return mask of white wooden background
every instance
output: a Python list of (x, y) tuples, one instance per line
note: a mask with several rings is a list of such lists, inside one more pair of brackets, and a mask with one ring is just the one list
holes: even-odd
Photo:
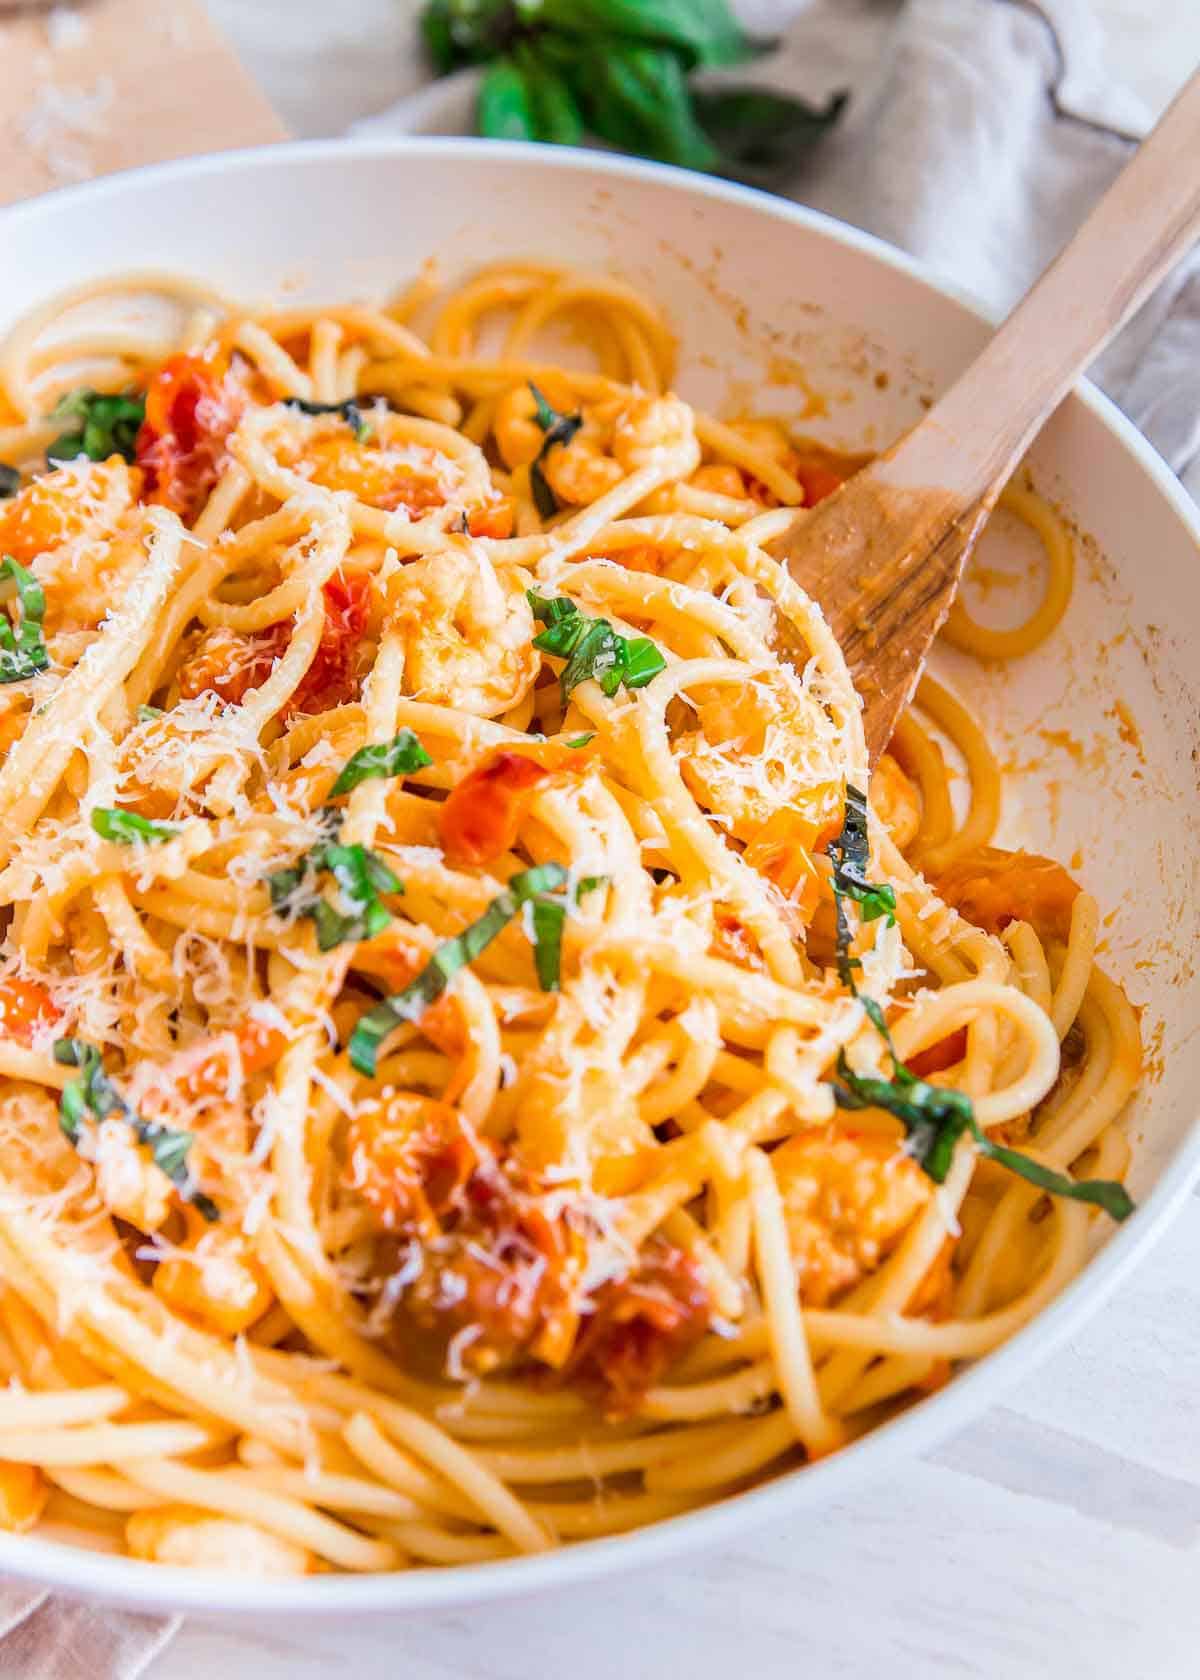
[[(951, 1445), (832, 1508), (808, 1512), (720, 1552), (659, 1569), (652, 1577), (603, 1583), (517, 1603), (370, 1625), (298, 1627), (292, 1639), (190, 1624), (150, 1672), (150, 1680), (310, 1680), (341, 1673), (353, 1680), (528, 1680), (531, 1674), (593, 1680), (670, 1674), (697, 1680), (803, 1674), (813, 1680), (1119, 1680), (1179, 1680), (1200, 1675), (1200, 1199), (1193, 1197), (1156, 1252), (1092, 1326)], [(332, 134), (410, 90), (421, 77), (411, 52), (413, 4), (401, 0), (208, 0), (213, 11), (294, 132)], [(1195, 0), (1093, 0), (1108, 29), (1111, 70), (1158, 107), (1200, 58), (1200, 4)]]

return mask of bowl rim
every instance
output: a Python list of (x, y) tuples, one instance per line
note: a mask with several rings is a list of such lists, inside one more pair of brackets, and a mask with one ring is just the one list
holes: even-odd
[[(371, 1575), (331, 1575), (275, 1581), (247, 1580), (91, 1551), (56, 1540), (0, 1532), (0, 1572), (73, 1594), (145, 1610), (200, 1613), (231, 1620), (280, 1614), (320, 1618), (348, 1614), (397, 1614), (478, 1604), (568, 1586), (673, 1560), (728, 1541), (753, 1526), (850, 1491), (897, 1460), (907, 1463), (974, 1419), (1097, 1310), (1161, 1236), (1200, 1176), (1200, 1125), (1194, 1125), (1132, 1217), (1119, 1228), (1057, 1299), (1006, 1342), (942, 1389), (831, 1457), (772, 1479), (756, 1488), (635, 1531), (510, 1560)], [(108, 199), (163, 181), (183, 183), (213, 173), (288, 170), (339, 160), (352, 169), (358, 159), (450, 156), (662, 185), (695, 198), (742, 206), (859, 252), (992, 326), (998, 317), (983, 301), (884, 240), (828, 215), (754, 188), (668, 166), (599, 151), (477, 138), (405, 135), (284, 142), (167, 161), (60, 188), (0, 210), (0, 228), (9, 229), (80, 210), (101, 208)], [(1064, 401), (1083, 404), (1139, 467), (1200, 549), (1200, 510), (1165, 462), (1110, 399), (1084, 379)]]

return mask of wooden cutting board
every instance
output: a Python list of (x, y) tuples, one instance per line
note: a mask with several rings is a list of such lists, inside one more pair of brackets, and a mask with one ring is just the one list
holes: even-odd
[(211, 21), (201, 0), (76, 0), (75, 4), (11, 12), (0, 4), (0, 204), (74, 181), (169, 158), (285, 139), (286, 129)]

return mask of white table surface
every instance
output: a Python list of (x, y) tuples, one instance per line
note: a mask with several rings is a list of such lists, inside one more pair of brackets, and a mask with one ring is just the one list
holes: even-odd
[[(375, 1624), (299, 1626), (292, 1637), (190, 1623), (150, 1671), (150, 1680), (307, 1680), (338, 1673), (355, 1680), (529, 1679), (531, 1674), (594, 1680), (668, 1675), (697, 1680), (803, 1674), (810, 1680), (1065, 1680), (1180, 1680), (1200, 1674), (1200, 1196), (1193, 1195), (1157, 1250), (1086, 1330), (956, 1440), (842, 1503), (748, 1535), (738, 1546), (659, 1569), (652, 1578), (616, 1580), (511, 1604)], [(294, 131), (307, 135), (334, 133), (401, 96), (422, 78), (411, 52), (413, 4), (397, 0), (210, 0), (211, 9)], [(1111, 69), (1159, 107), (1200, 58), (1200, 7), (1195, 0), (1092, 0), (1108, 28)]]

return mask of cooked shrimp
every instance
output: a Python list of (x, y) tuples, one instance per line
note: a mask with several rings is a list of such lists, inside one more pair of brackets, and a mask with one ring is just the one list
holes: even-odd
[(517, 704), (534, 684), (542, 660), (531, 644), (536, 631), (525, 594), (526, 576), (509, 568), (499, 573), (482, 551), (474, 547), (448, 549), (413, 562), (402, 570), (393, 586), (392, 601), (406, 636), (405, 691), (416, 698), (486, 717), (496, 716)]
[(919, 830), (921, 819), (921, 803), (918, 789), (890, 754), (884, 752), (876, 765), (870, 785), (871, 804), (878, 818), (887, 829), (895, 845), (903, 852), (911, 843)]
[(246, 1522), (218, 1516), (188, 1506), (172, 1505), (159, 1509), (136, 1512), (127, 1521), (125, 1533), (130, 1555), (154, 1562), (230, 1573), (257, 1578), (302, 1575), (311, 1572), (315, 1563), (308, 1550)]
[(179, 1248), (154, 1270), (153, 1291), (170, 1306), (217, 1335), (238, 1336), (251, 1326), (271, 1306), (272, 1294), (255, 1263), (249, 1242), (240, 1232), (211, 1225), (185, 1247)]
[(745, 842), (757, 838), (775, 812), (803, 799), (814, 783), (808, 768), (797, 756), (795, 744), (809, 733), (805, 712), (810, 702), (789, 686), (758, 682), (744, 688), (722, 687), (696, 706), (700, 729), (679, 735), (676, 748), (681, 775), (699, 805), (722, 814), (729, 834)]
[(932, 1186), (913, 1158), (904, 1154), (895, 1139), (881, 1135), (858, 1135), (816, 1128), (793, 1136), (772, 1153), (771, 1160), (782, 1196), (791, 1249), (796, 1262), (801, 1296), (806, 1305), (820, 1306), (847, 1289), (878, 1264), (932, 1194)]
[[(510, 469), (529, 465), (539, 456), (545, 480), (560, 502), (580, 507), (596, 501), (638, 468), (658, 462), (666, 451), (671, 453), (672, 471), (691, 472), (699, 462), (691, 410), (674, 396), (650, 397), (634, 394), (580, 407), (565, 403), (582, 421), (569, 442), (552, 444), (542, 455), (547, 436), (537, 421), (537, 403), (532, 387), (525, 383), (507, 392), (498, 406), (494, 435), (503, 458)], [(554, 407), (554, 397), (549, 389), (541, 393)]]

